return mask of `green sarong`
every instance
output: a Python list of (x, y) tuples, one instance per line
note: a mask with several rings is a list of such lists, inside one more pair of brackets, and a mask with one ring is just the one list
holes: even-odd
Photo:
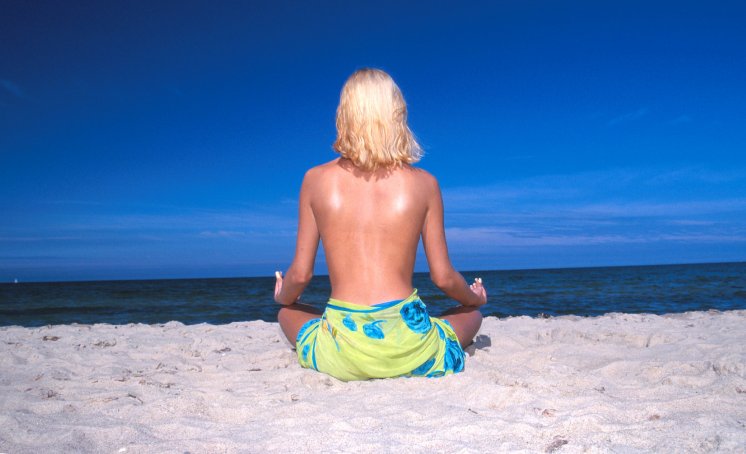
[(355, 304), (334, 299), (330, 299), (321, 318), (310, 320), (299, 331), (296, 342), (297, 355), (301, 366), (314, 369), (344, 381), (405, 376), (437, 377), (462, 371), (464, 366), (464, 353), (450, 323), (445, 320), (429, 316), (426, 306), (419, 298), (416, 289), (408, 298), (369, 306)]

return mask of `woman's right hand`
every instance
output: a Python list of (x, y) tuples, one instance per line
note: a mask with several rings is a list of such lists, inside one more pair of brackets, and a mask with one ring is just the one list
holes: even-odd
[(482, 279), (478, 277), (474, 279), (474, 283), (469, 286), (470, 290), (475, 294), (479, 302), (476, 306), (481, 306), (487, 304), (487, 293), (482, 283)]

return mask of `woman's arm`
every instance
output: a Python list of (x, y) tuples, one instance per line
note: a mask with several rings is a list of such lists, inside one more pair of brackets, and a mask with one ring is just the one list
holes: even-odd
[(301, 189), (299, 199), (299, 216), (297, 238), (295, 254), (292, 264), (286, 273), (284, 279), (279, 272), (276, 276), (277, 280), (275, 290), (275, 302), (284, 305), (289, 305), (296, 302), (313, 276), (314, 263), (318, 247), (320, 236), (310, 202), (311, 194), (313, 187), (313, 169), (305, 174)]
[(453, 268), (448, 253), (445, 235), (442, 195), (437, 182), (434, 177), (429, 177), (431, 181), (428, 190), (428, 207), (422, 231), (422, 239), (430, 270), (431, 281), (449, 297), (466, 306), (480, 306), (486, 304), (487, 300), (486, 291), (482, 285), (481, 279), (477, 279), (473, 285), (468, 285), (462, 275)]

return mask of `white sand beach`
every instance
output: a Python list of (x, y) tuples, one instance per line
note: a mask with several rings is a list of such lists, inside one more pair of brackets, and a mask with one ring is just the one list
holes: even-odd
[(38, 328), (0, 327), (0, 453), (78, 452), (141, 453), (160, 452), (516, 452), (744, 452), (746, 448), (746, 311), (722, 312), (695, 312), (666, 316), (613, 314), (592, 318), (575, 317), (486, 319), (476, 343), (469, 348), (465, 372), (440, 379), (406, 378), (344, 383), (298, 366), (294, 353), (281, 337), (277, 324), (257, 321), (218, 326), (171, 323), (163, 325), (63, 325)]

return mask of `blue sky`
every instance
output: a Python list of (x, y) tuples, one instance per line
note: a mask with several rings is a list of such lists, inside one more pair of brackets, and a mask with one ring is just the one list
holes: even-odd
[[(0, 18), (0, 281), (65, 280), (272, 275), (274, 269), (286, 269), (292, 259), (299, 185), (306, 168), (333, 158), (334, 116), (340, 88), (351, 71), (370, 65), (392, 73), (409, 103), (411, 125), (427, 152), (420, 165), (439, 177), (444, 194), (448, 240), (453, 262), (462, 270), (675, 263), (746, 260), (746, 35), (743, 25), (746, 9), (741, 2), (585, 2), (523, 1), (479, 2), (258, 2), (34, 2), (4, 1)], [(417, 270), (427, 270), (424, 257), (418, 258)], [(325, 273), (322, 253), (316, 273)]]

